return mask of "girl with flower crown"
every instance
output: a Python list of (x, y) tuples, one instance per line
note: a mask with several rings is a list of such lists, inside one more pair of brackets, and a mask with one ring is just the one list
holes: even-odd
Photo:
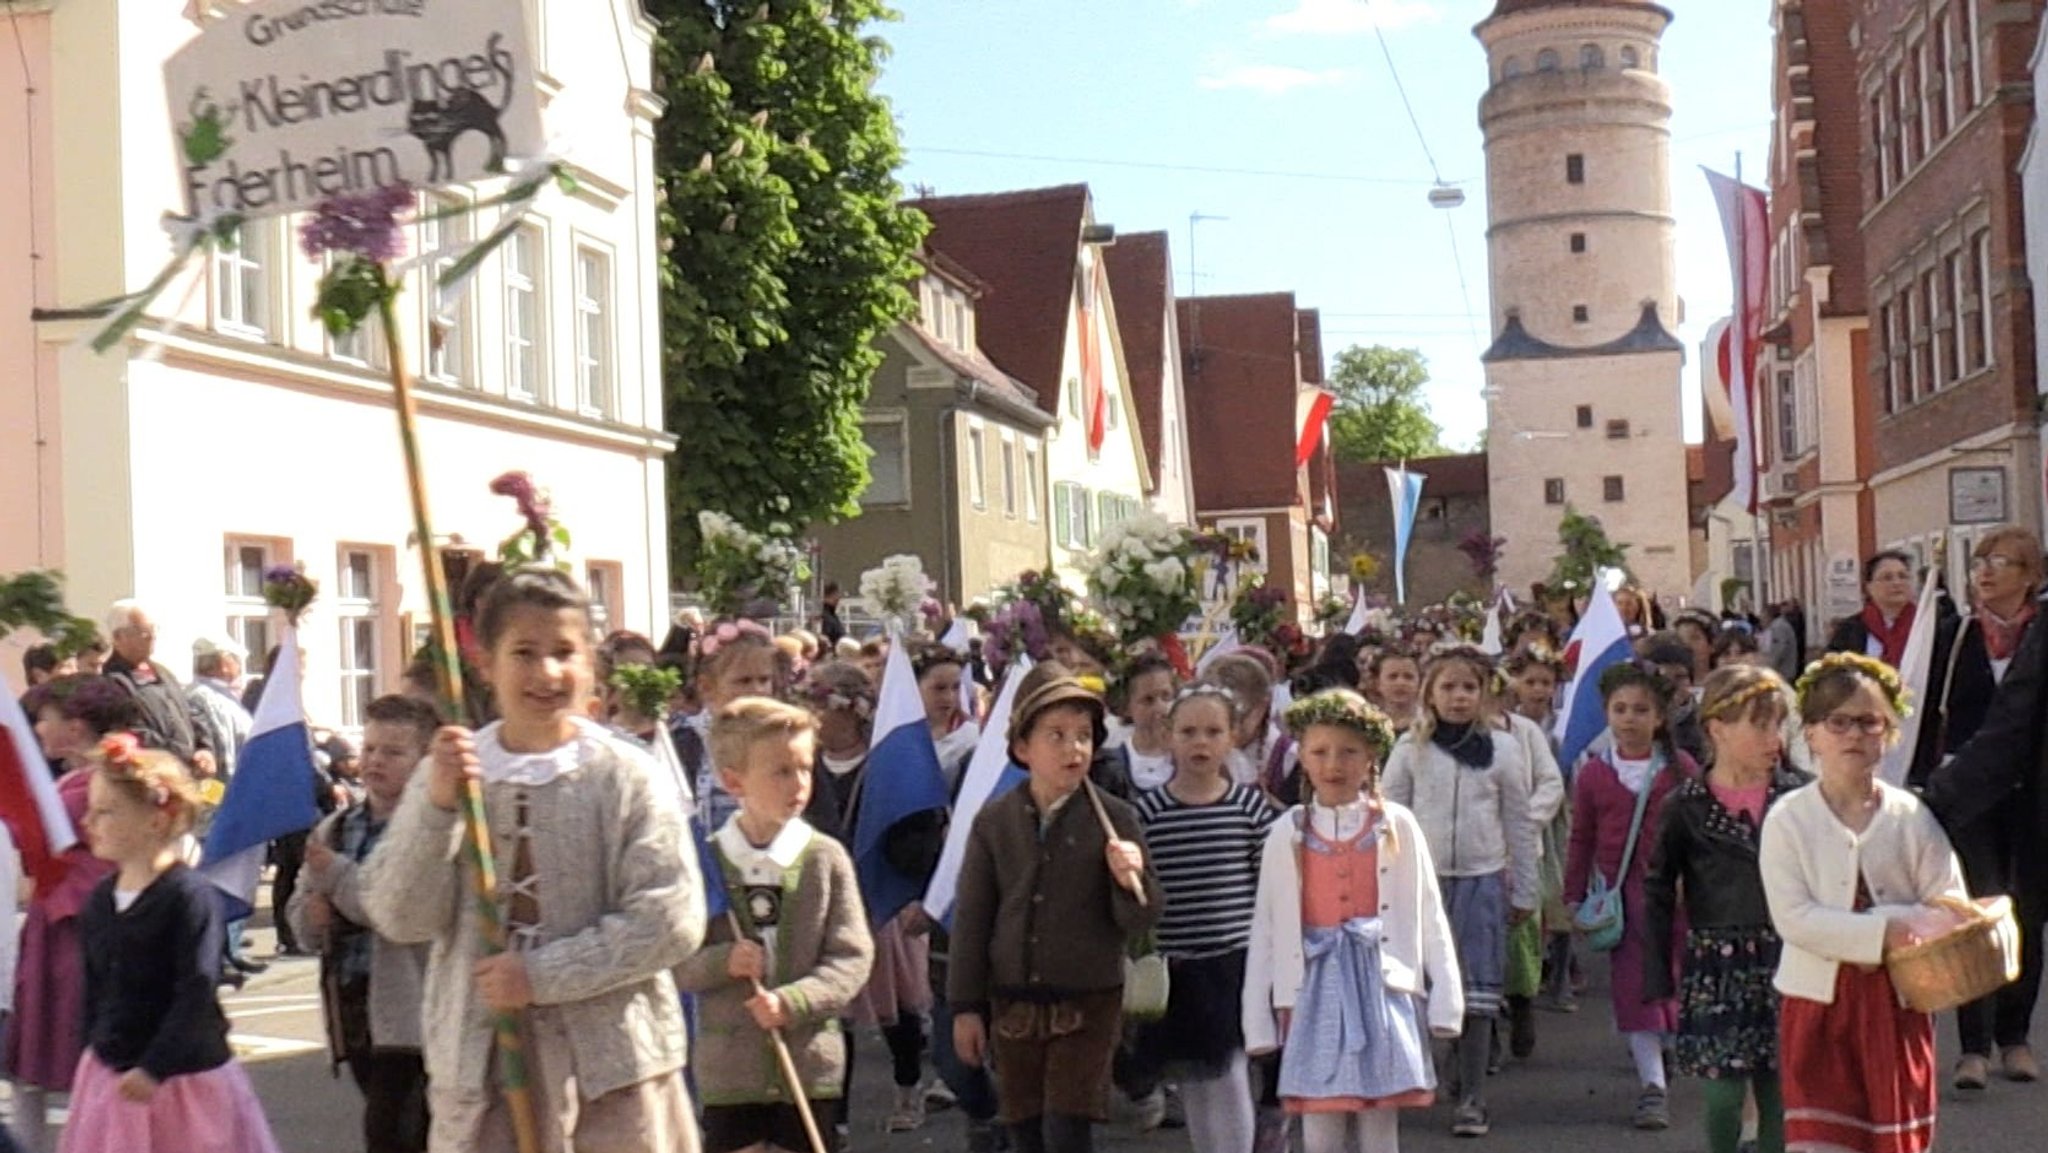
[(693, 672), (702, 707), (695, 713), (672, 720), (671, 729), (683, 767), (701, 804), (699, 818), (707, 835), (722, 826), (738, 809), (738, 802), (726, 792), (709, 755), (710, 722), (725, 705), (746, 697), (776, 697), (781, 684), (779, 656), (771, 632), (753, 620), (722, 619), (707, 627), (695, 643)]
[(1854, 1153), (1917, 1153), (1933, 1145), (1937, 1097), (1933, 1018), (1902, 1006), (1884, 963), (1892, 953), (1939, 934), (1952, 924), (1938, 905), (1968, 899), (1959, 863), (1942, 828), (1914, 794), (1881, 781), (1877, 773), (1907, 708), (1906, 690), (1894, 668), (1861, 653), (1836, 653), (1810, 665), (1797, 686), (1798, 711), (1819, 769), (1819, 780), (1786, 796), (1764, 819), (1759, 860), (1773, 926), (1784, 943), (1774, 982), (1782, 998), (1779, 1036), (1788, 1149)]
[(1464, 985), (1429, 838), (1411, 810), (1379, 795), (1378, 768), (1396, 738), (1387, 717), (1358, 694), (1335, 688), (1292, 705), (1285, 718), (1302, 751), (1304, 801), (1278, 818), (1264, 840), (1244, 981), (1243, 1025), (1246, 1047), (1254, 1056), (1280, 1049), (1279, 1092), (1287, 1110), (1300, 1117), (1306, 1153), (1390, 1153), (1398, 1147), (1398, 1109), (1429, 1106), (1436, 1090), (1429, 1038), (1456, 1037), (1465, 1021)]

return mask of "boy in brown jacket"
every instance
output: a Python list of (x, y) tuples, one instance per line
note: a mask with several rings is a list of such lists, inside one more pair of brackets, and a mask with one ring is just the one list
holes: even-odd
[[(949, 988), (957, 1056), (968, 1066), (978, 1066), (992, 1050), (997, 1069), (1001, 1119), (1009, 1126), (1017, 1153), (1088, 1153), (1094, 1121), (1102, 1119), (1112, 1057), (1120, 1036), (1123, 963), (1129, 944), (1155, 924), (1164, 896), (1145, 869), (1143, 837), (1135, 810), (1087, 782), (1093, 751), (1103, 737), (1103, 700), (1054, 661), (1035, 666), (1020, 686), (1008, 734), (1012, 758), (1029, 770), (1029, 782), (988, 803), (975, 818), (960, 878), (953, 929)], [(1107, 835), (1098, 805), (1116, 834)]]
[(679, 987), (698, 996), (699, 1025), (692, 1061), (703, 1110), (703, 1153), (764, 1149), (804, 1153), (810, 1146), (791, 1089), (781, 1074), (767, 1031), (782, 1029), (828, 1153), (838, 1145), (836, 1131), (847, 1052), (839, 1022), (868, 979), (874, 950), (851, 859), (835, 839), (820, 834), (800, 817), (810, 798), (816, 722), (805, 709), (762, 698), (742, 698), (722, 708), (712, 722), (709, 750), (725, 788), (741, 807), (710, 839), (733, 915), (711, 920), (703, 947), (675, 970)]

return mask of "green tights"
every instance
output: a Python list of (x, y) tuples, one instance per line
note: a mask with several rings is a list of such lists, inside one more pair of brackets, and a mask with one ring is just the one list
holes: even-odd
[(1753, 1086), (1758, 1109), (1757, 1153), (1784, 1153), (1785, 1145), (1782, 1095), (1778, 1078), (1774, 1073), (1747, 1078), (1702, 1079), (1709, 1153), (1735, 1153), (1740, 1142), (1745, 1091)]

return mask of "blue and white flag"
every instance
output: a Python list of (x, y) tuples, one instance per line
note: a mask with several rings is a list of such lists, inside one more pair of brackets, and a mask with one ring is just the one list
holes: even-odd
[(923, 898), (927, 916), (950, 927), (966, 845), (975, 819), (986, 804), (1021, 784), (1028, 775), (1010, 759), (1007, 732), (1019, 687), (1031, 662), (1020, 656), (1013, 664), (992, 707), (978, 743), (963, 774), (953, 816), (939, 862)]
[(1488, 612), (1480, 645), (1481, 650), (1488, 655), (1498, 657), (1504, 652), (1504, 638), (1503, 617), (1506, 610), (1505, 603), (1506, 595), (1504, 591), (1494, 602)]
[(708, 827), (708, 816), (701, 811), (669, 726), (665, 720), (658, 726), (651, 752), (661, 771), (656, 778), (657, 785), (668, 784), (675, 788), (695, 847), (705, 890), (707, 916), (714, 919), (724, 916), (729, 906), (720, 860), (710, 842), (710, 835), (716, 831)]
[(970, 653), (970, 647), (973, 636), (972, 622), (964, 615), (955, 618), (946, 632), (939, 640), (939, 644), (959, 655), (962, 659), (959, 693), (959, 706), (963, 717), (970, 721), (979, 721), (979, 700), (971, 668), (965, 663)]
[(317, 781), (312, 742), (302, 703), (301, 667), (295, 628), (287, 624), (279, 640), (279, 656), (254, 715), (252, 730), (203, 843), (200, 871), (221, 893), (224, 920), (239, 920), (251, 915), (268, 842), (312, 828), (320, 818), (316, 795)]
[(1604, 700), (1598, 686), (1603, 671), (1632, 657), (1633, 647), (1603, 573), (1595, 580), (1587, 611), (1571, 635), (1564, 656), (1566, 665), (1574, 670), (1556, 721), (1559, 743), (1559, 764), (1569, 769), (1607, 728)]
[(1405, 560), (1419, 508), (1420, 499), (1426, 478), (1421, 474), (1409, 472), (1404, 464), (1400, 469), (1384, 469), (1389, 486), (1395, 537), (1392, 561), (1397, 603), (1405, 604)]
[(890, 864), (884, 850), (888, 832), (902, 820), (947, 807), (948, 791), (906, 645), (900, 636), (890, 646), (879, 692), (868, 759), (859, 787), (852, 846), (857, 879), (872, 924), (883, 925), (923, 893), (928, 878), (908, 876)]

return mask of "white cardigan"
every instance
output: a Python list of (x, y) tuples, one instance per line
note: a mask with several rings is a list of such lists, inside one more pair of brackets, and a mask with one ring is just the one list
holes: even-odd
[[(1387, 988), (1427, 997), (1429, 1029), (1438, 1036), (1457, 1036), (1463, 1024), (1464, 994), (1452, 936), (1425, 838), (1412, 812), (1395, 803), (1382, 802), (1386, 819), (1381, 828), (1378, 861), (1379, 914), (1383, 923), (1381, 966)], [(1279, 1047), (1278, 1011), (1293, 1009), (1305, 977), (1300, 881), (1296, 868), (1297, 818), (1305, 812), (1299, 805), (1276, 819), (1265, 841), (1243, 993), (1243, 1027), (1247, 1051), (1256, 1055)]]
[[(1824, 1004), (1832, 1004), (1839, 964), (1874, 966), (1883, 962), (1886, 922), (1941, 894), (1967, 896), (1959, 864), (1940, 825), (1912, 793), (1880, 782), (1881, 805), (1862, 835), (1853, 834), (1831, 812), (1816, 781), (1787, 795), (1767, 813), (1761, 833), (1760, 867), (1773, 923), (1784, 944), (1774, 983), (1780, 993)], [(1854, 911), (1859, 875), (1868, 885), (1873, 907), (1863, 913)]]

